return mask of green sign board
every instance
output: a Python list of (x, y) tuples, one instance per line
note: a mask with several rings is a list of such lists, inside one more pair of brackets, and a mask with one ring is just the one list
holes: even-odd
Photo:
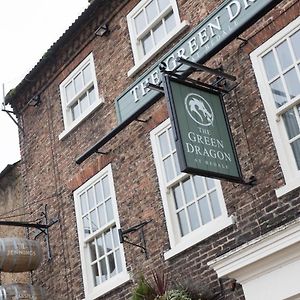
[[(142, 75), (127, 89), (115, 100), (115, 105), (119, 123), (121, 123), (128, 119), (144, 106), (149, 104), (153, 99), (160, 97), (160, 95), (157, 91), (151, 90), (146, 87), (147, 83), (159, 84), (161, 75), (159, 69), (159, 65), (163, 62), (167, 67), (167, 71), (173, 71), (177, 66), (176, 58), (181, 57), (199, 63), (205, 62), (262, 16), (282, 0), (226, 0), (187, 35), (172, 49), (169, 52), (156, 62), (154, 66), (149, 69)], [(188, 70), (188, 66), (181, 66), (180, 71)]]
[(181, 171), (192, 174), (225, 179), (238, 182), (243, 182), (242, 176), (226, 114), (221, 94), (202, 87), (183, 82), (165, 75), (165, 89), (169, 102), (169, 106), (170, 114)]

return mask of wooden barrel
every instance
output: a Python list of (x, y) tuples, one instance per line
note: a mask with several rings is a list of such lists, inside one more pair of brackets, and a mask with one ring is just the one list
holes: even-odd
[(13, 300), (11, 299), (18, 300), (20, 299), (25, 300), (46, 300), (46, 298), (44, 290), (40, 287), (27, 284), (20, 284), (16, 283), (14, 284), (4, 285), (0, 286), (0, 300)]
[(42, 260), (42, 253), (40, 245), (37, 241), (33, 240), (18, 238), (0, 238), (0, 271), (7, 272), (25, 272), (35, 270), (40, 264)]

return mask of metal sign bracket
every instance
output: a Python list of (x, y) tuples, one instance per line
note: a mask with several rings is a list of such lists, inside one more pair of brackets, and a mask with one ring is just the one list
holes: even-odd
[[(149, 223), (153, 221), (151, 220), (149, 221), (145, 221), (137, 225), (131, 227), (125, 230), (120, 229), (118, 230), (120, 243), (126, 243), (131, 245), (142, 249), (142, 253), (146, 254), (145, 255), (145, 258), (148, 259), (148, 254), (146, 244), (145, 236), (143, 227)], [(137, 231), (140, 230), (140, 243), (142, 244), (137, 244), (129, 241), (128, 239), (127, 241), (127, 234), (132, 233)]]

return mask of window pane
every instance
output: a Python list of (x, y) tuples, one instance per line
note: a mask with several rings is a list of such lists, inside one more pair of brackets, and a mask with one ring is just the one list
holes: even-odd
[(188, 223), (187, 225), (186, 215), (184, 210), (180, 211), (177, 215), (178, 215), (178, 219), (180, 228), (181, 235), (183, 236), (187, 234), (188, 232), (189, 234)]
[(70, 83), (65, 87), (67, 102), (68, 103), (71, 101), (75, 94), (74, 85), (73, 87), (73, 82)]
[(83, 70), (83, 72), (82, 70), (84, 83), (86, 85), (92, 81), (92, 76), (90, 64), (88, 64)]
[(171, 146), (171, 150), (175, 150), (175, 141), (172, 128), (170, 128), (169, 127), (168, 132), (170, 139)]
[(112, 200), (110, 199), (105, 202), (106, 210), (107, 218), (107, 222), (108, 222), (114, 219), (113, 210), (112, 204)]
[(293, 138), (294, 137), (299, 134), (299, 128), (295, 113), (293, 108), (282, 115), (287, 132), (289, 139)]
[(103, 240), (102, 236), (97, 239), (97, 243), (98, 257), (101, 258), (104, 254), (105, 253), (104, 248)]
[(215, 187), (215, 180), (210, 178), (206, 178), (207, 189), (210, 190)]
[(83, 87), (83, 80), (82, 75), (81, 73), (77, 75), (74, 79), (75, 92), (78, 93), (82, 91)]
[(194, 199), (193, 190), (192, 186), (191, 179), (189, 179), (184, 182), (183, 183), (183, 189), (185, 198), (185, 202), (188, 203), (189, 203)]
[(155, 39), (155, 44), (159, 44), (159, 43), (164, 37), (166, 35), (165, 32), (162, 22), (161, 22), (153, 29), (154, 41)]
[(181, 208), (183, 205), (183, 201), (182, 197), (181, 188), (179, 184), (178, 186), (174, 188), (173, 192), (175, 200), (175, 204), (176, 208), (177, 209)]
[(167, 7), (169, 6), (169, 0), (158, 0), (159, 10), (162, 11)]
[(91, 209), (95, 207), (95, 201), (94, 192), (93, 188), (89, 188), (91, 189), (88, 189), (87, 193), (88, 203), (89, 209)]
[(113, 249), (112, 236), (111, 231), (107, 231), (104, 236), (105, 240), (106, 250), (105, 252), (109, 252)]
[(197, 210), (196, 204), (195, 203), (191, 205), (188, 208), (188, 212), (191, 228), (193, 230), (194, 230), (200, 226)]
[(96, 286), (100, 284), (99, 270), (98, 269), (97, 263), (96, 263), (92, 265), (92, 269), (94, 281), (94, 285)]
[(205, 191), (203, 183), (203, 179), (205, 178), (198, 176), (194, 176), (193, 178), (196, 191), (196, 193), (198, 197), (202, 195)]
[(290, 97), (293, 98), (300, 94), (300, 82), (295, 68), (292, 68), (291, 70), (287, 72), (284, 76), (287, 86)]
[(122, 267), (122, 263), (121, 259), (120, 250), (118, 250), (115, 252), (116, 256), (116, 260), (118, 272), (122, 272), (123, 268)]
[(112, 276), (116, 274), (116, 267), (115, 262), (114, 255), (112, 252), (108, 257), (109, 269), (111, 277)]
[(79, 118), (80, 114), (80, 108), (78, 103), (76, 102), (71, 108), (72, 115), (72, 119), (73, 121)]
[(92, 86), (88, 91), (90, 104), (94, 103), (96, 99), (96, 96), (94, 86)]
[(282, 42), (280, 45), (276, 47), (277, 52), (279, 61), (280, 63), (281, 69), (284, 70), (293, 64), (293, 62), (290, 51), (288, 46), (287, 41)]
[(148, 33), (142, 40), (143, 49), (144, 51), (144, 55), (145, 55), (150, 52), (153, 47), (153, 43), (152, 38), (150, 33)]
[(273, 78), (277, 75), (278, 75), (278, 71), (276, 63), (273, 52), (271, 51), (262, 58), (265, 69), (267, 76), (268, 80), (272, 79)]
[(208, 204), (207, 198), (206, 196), (204, 197), (198, 201), (199, 209), (200, 209), (200, 213), (202, 221), (202, 224), (205, 224), (211, 221), (211, 217)]
[(300, 170), (300, 139), (298, 139), (291, 144), (292, 148), (296, 161), (298, 170)]
[(173, 158), (169, 157), (163, 161), (165, 171), (166, 175), (166, 180), (169, 181), (173, 179), (174, 177), (174, 172), (173, 168), (172, 159)]
[(103, 202), (102, 192), (101, 190), (101, 186), (100, 182), (97, 182), (95, 185), (96, 202), (98, 204)]
[(167, 133), (165, 132), (159, 136), (159, 141), (161, 152), (161, 153), (163, 157), (170, 153), (170, 149), (168, 140), (167, 135)]
[(100, 259), (101, 276), (101, 278), (102, 282), (107, 280), (108, 278), (107, 272), (107, 268), (105, 259), (104, 257), (101, 261)]
[(93, 210), (90, 215), (91, 219), (91, 221), (92, 231), (96, 231), (99, 227), (98, 223), (98, 219), (96, 211), (97, 210)]
[(106, 224), (106, 220), (105, 213), (104, 204), (101, 204), (98, 208), (98, 212), (100, 224), (101, 227), (105, 225)]
[(300, 46), (299, 48), (300, 42), (300, 30), (299, 30), (291, 36), (291, 41), (294, 52), (295, 55), (297, 60), (300, 59)]
[(279, 78), (270, 85), (273, 96), (275, 103), (276, 107), (278, 108), (285, 104), (287, 101), (286, 94), (285, 92), (280, 78)]
[(89, 218), (88, 216), (85, 216), (83, 219), (84, 235), (85, 237), (89, 235), (91, 233), (90, 229)]
[(89, 100), (87, 95), (85, 92), (85, 94), (81, 96), (79, 100), (81, 108), (81, 111), (82, 113), (87, 110), (87, 109), (90, 105), (89, 104)]
[(106, 198), (110, 197), (110, 192), (109, 183), (108, 176), (106, 176), (102, 179), (103, 191), (104, 195), (104, 199), (108, 199)]
[(168, 33), (172, 31), (176, 26), (175, 17), (173, 13), (173, 10), (171, 14), (170, 12), (170, 14), (166, 16), (165, 20), (166, 32)]
[(146, 26), (146, 21), (144, 11), (140, 11), (142, 12), (138, 14), (137, 17), (134, 18), (134, 20), (136, 32), (138, 34), (142, 32)]
[(179, 163), (178, 157), (176, 152), (174, 155), (175, 169), (176, 175), (179, 175), (181, 173)]
[(80, 196), (81, 211), (82, 215), (86, 214), (88, 210), (86, 195), (85, 193), (81, 195)]
[(96, 260), (97, 256), (96, 255), (96, 250), (95, 241), (92, 242), (88, 245), (90, 245), (90, 249), (91, 259), (92, 262)]
[(157, 8), (155, 2), (156, 1), (151, 1), (146, 7), (146, 12), (148, 24), (149, 24), (155, 20), (157, 18), (158, 14)]
[(210, 194), (210, 200), (211, 204), (214, 217), (215, 218), (216, 218), (221, 215), (221, 209), (219, 203), (218, 196), (216, 191), (215, 191), (211, 193)]
[(112, 231), (113, 233), (113, 238), (114, 246), (115, 248), (119, 247), (119, 236), (118, 231), (116, 227), (113, 227)]

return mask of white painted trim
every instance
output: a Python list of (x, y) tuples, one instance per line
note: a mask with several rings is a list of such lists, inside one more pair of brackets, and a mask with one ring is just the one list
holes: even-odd
[(166, 260), (171, 258), (194, 245), (234, 223), (233, 217), (228, 217), (225, 203), (222, 192), (220, 181), (215, 180), (216, 190), (218, 192), (220, 208), (223, 215), (202, 226), (183, 237), (180, 237), (177, 219), (173, 212), (170, 201), (169, 195), (170, 191), (165, 187), (164, 176), (160, 163), (160, 159), (159, 150), (157, 144), (157, 135), (163, 130), (170, 125), (170, 120), (167, 119), (151, 131), (150, 135), (153, 152), (154, 160), (158, 177), (159, 184), (163, 205), (169, 240), (171, 249), (164, 253), (164, 257)]
[[(149, 0), (142, 0), (137, 4), (127, 16), (127, 21), (129, 33), (135, 66), (127, 73), (129, 77), (133, 76), (137, 72), (148, 62), (164, 47), (170, 42), (189, 25), (186, 21), (180, 22), (180, 18), (177, 4), (176, 0), (170, 0), (170, 7), (172, 7), (176, 24), (172, 31), (168, 33), (162, 41), (153, 48), (150, 52), (145, 55), (142, 54), (142, 48), (140, 44), (137, 39), (137, 35), (135, 31), (134, 21), (133, 20), (136, 15), (151, 1)], [(155, 21), (150, 27), (155, 26)], [(158, 17), (157, 15), (157, 19), (161, 19)]]
[(103, 104), (104, 100), (103, 99), (99, 101), (101, 102), (96, 103), (96, 102), (94, 103), (95, 105), (90, 106), (86, 111), (80, 118), (73, 122), (72, 123), (69, 127), (61, 132), (58, 137), (60, 141), (61, 140), (62, 140), (70, 134), (73, 130), (77, 128), (80, 123), (84, 120), (95, 110), (100, 106)]
[(285, 180), (285, 185), (275, 190), (277, 197), (280, 197), (300, 186), (300, 172), (297, 168), (291, 148), (288, 144), (287, 134), (284, 127), (283, 122), (278, 121), (277, 110), (273, 101), (270, 89), (267, 85), (267, 80), (261, 57), (268, 51), (278, 43), (280, 43), (283, 38), (299, 28), (300, 24), (300, 16), (280, 31), (258, 48), (251, 53), (250, 56), (261, 95), (267, 116), (274, 142), (277, 151), (280, 164)]
[(155, 48), (145, 56), (141, 59), (135, 61), (135, 65), (127, 72), (128, 77), (132, 77), (146, 65), (156, 54), (164, 48), (171, 42), (189, 26), (189, 24), (187, 21), (183, 21), (176, 27), (174, 29), (165, 39), (158, 44), (156, 48)]
[[(59, 136), (60, 141), (71, 132), (91, 113), (101, 104), (105, 101), (102, 96), (99, 96), (99, 93), (97, 81), (94, 62), (93, 53), (91, 53), (63, 80), (63, 82), (59, 85), (60, 91), (62, 109), (64, 124), (64, 128), (63, 132)], [(89, 63), (91, 67), (91, 72), (94, 89), (96, 98), (94, 103), (77, 119), (71, 122), (69, 108), (67, 107), (65, 90), (65, 86), (69, 83), (71, 79), (75, 77), (79, 71), (85, 67)]]
[(222, 216), (207, 224), (201, 228), (200, 226), (199, 230), (196, 230), (192, 232), (186, 236), (182, 238), (182, 241), (177, 244), (172, 248), (164, 253), (164, 257), (166, 261), (167, 260), (174, 257), (179, 254), (183, 251), (193, 246), (197, 243), (207, 238), (216, 233), (233, 224), (234, 224), (234, 218), (232, 217)]
[(105, 294), (113, 289), (130, 280), (130, 276), (126, 269), (126, 264), (123, 244), (120, 243), (120, 251), (122, 262), (123, 271), (117, 274), (113, 277), (109, 279), (105, 282), (95, 287), (94, 287), (93, 283), (92, 272), (87, 261), (90, 255), (88, 250), (86, 252), (86, 238), (84, 238), (82, 228), (83, 227), (81, 213), (80, 201), (78, 196), (90, 186), (92, 185), (102, 177), (108, 174), (108, 178), (111, 191), (111, 196), (113, 205), (114, 217), (115, 222), (117, 228), (120, 228), (120, 222), (118, 212), (115, 189), (114, 187), (111, 164), (109, 164), (97, 174), (91, 178), (76, 190), (73, 193), (75, 205), (75, 209), (77, 224), (77, 230), (79, 239), (80, 253), (82, 268), (83, 284), (84, 282), (85, 300), (92, 300), (96, 298)]
[[(237, 248), (207, 263), (217, 272), (219, 277), (226, 277), (235, 278), (239, 277), (239, 282), (245, 282), (256, 276), (258, 276), (268, 271), (273, 265), (264, 266), (261, 268), (250, 268), (253, 264), (269, 257), (300, 242), (300, 218), (290, 223), (280, 227)], [(292, 260), (296, 257), (300, 257), (300, 251), (293, 253), (294, 251), (288, 256), (281, 256), (281, 260)], [(279, 264), (279, 259), (275, 262)]]

